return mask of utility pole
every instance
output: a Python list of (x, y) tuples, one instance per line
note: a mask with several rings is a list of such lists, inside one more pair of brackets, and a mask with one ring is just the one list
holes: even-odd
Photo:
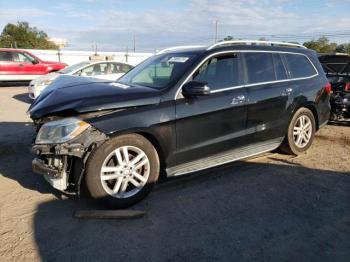
[(128, 62), (129, 52), (129, 48), (127, 45), (126, 49), (125, 58), (126, 62)]
[(135, 54), (136, 50), (136, 41), (135, 34), (133, 34), (133, 51)]
[(217, 43), (218, 37), (218, 20), (215, 20), (215, 34), (214, 43)]

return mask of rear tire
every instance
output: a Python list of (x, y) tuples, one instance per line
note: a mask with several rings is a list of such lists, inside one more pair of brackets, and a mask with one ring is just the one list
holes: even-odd
[(152, 187), (158, 179), (159, 173), (159, 160), (157, 152), (151, 143), (141, 135), (135, 134), (129, 134), (117, 137), (107, 141), (92, 152), (87, 163), (85, 182), (91, 197), (113, 208), (119, 209), (128, 207), (140, 201), (150, 193)]
[(293, 116), (290, 122), (288, 127), (288, 131), (286, 136), (280, 147), (282, 151), (288, 154), (294, 155), (298, 155), (304, 152), (309, 149), (313, 141), (316, 129), (316, 125), (314, 116), (312, 112), (306, 108), (299, 108)]

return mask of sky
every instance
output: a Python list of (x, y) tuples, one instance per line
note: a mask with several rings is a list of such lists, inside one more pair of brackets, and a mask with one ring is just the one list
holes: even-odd
[(244, 39), (256, 39), (264, 37), (270, 40), (293, 41), (302, 42), (325, 35), (337, 43), (350, 42), (350, 0), (247, 0), (243, 1), (233, 0), (133, 0), (70, 0), (52, 1), (32, 0), (28, 1), (10, 0), (0, 0), (0, 31), (8, 23), (15, 23), (19, 21), (27, 21), (31, 25), (43, 30), (51, 37), (68, 39), (67, 49), (78, 50), (91, 50), (95, 42), (100, 51), (119, 51), (132, 50), (134, 37), (136, 44), (136, 51), (152, 52), (165, 47), (181, 45), (209, 44), (214, 41), (215, 31), (215, 21), (218, 21), (218, 38), (221, 39), (228, 35)]

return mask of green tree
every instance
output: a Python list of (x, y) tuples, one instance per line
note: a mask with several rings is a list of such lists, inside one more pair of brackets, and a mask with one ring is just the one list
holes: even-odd
[(35, 27), (30, 27), (27, 22), (18, 22), (17, 24), (13, 24), (9, 23), (5, 26), (0, 36), (0, 47), (10, 47), (27, 48), (32, 49), (30, 48), (45, 49), (58, 49), (57, 45), (47, 39), (48, 35), (43, 31), (39, 30)]
[(312, 49), (318, 52), (319, 53), (332, 53), (336, 51), (337, 45), (336, 43), (332, 43), (328, 38), (323, 36), (316, 40), (312, 40), (304, 43), (304, 46), (310, 49)]

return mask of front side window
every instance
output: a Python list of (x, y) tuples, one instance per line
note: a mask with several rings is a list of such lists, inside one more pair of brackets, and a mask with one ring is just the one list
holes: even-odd
[(247, 83), (250, 84), (260, 83), (265, 82), (274, 81), (276, 80), (276, 76), (274, 68), (273, 58), (271, 53), (246, 53), (244, 54), (245, 60), (245, 64), (247, 75)]
[(224, 55), (217, 56), (209, 59), (195, 72), (192, 79), (196, 81), (205, 82), (209, 86), (211, 90), (216, 90), (218, 89), (231, 87), (239, 85), (239, 62), (237, 54), (226, 54)]
[(14, 54), (13, 52), (14, 61), (16, 62), (20, 62), (33, 63), (31, 62), (35, 60), (35, 59), (28, 55), (29, 54), (16, 52)]
[(309, 77), (314, 75), (318, 73), (316, 71), (315, 69), (311, 63), (307, 58), (307, 57), (303, 55), (293, 54), (284, 54), (291, 74), (292, 78), (296, 78)]
[(157, 89), (161, 89), (165, 88), (171, 84), (179, 79), (190, 65), (195, 56), (186, 54), (177, 53), (173, 54), (166, 53), (158, 55), (152, 57), (140, 64), (120, 78), (118, 81), (127, 84), (131, 84), (142, 85)]

